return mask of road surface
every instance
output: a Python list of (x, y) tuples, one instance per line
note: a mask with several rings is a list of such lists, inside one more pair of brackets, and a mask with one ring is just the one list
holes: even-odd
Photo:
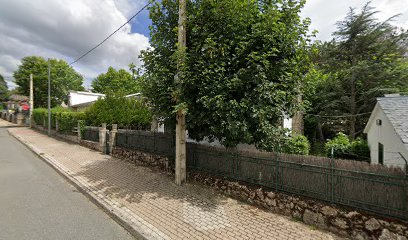
[(105, 213), (80, 193), (62, 177), (49, 166), (19, 142), (9, 135), (6, 128), (0, 126), (0, 240), (7, 240), (40, 240), (76, 239), (121, 240), (134, 239), (128, 232), (115, 222)]

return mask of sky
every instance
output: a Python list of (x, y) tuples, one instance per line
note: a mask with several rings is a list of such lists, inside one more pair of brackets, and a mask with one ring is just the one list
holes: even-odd
[[(16, 87), (11, 76), (21, 63), (20, 59), (26, 56), (37, 55), (46, 58), (58, 58), (71, 62), (96, 45), (122, 24), (146, 4), (148, 0), (35, 0), (0, 0), (0, 72), (6, 79), (10, 88)], [(89, 87), (92, 80), (101, 73), (106, 72), (109, 66), (128, 69), (129, 63), (142, 64), (138, 58), (140, 51), (149, 48), (149, 26), (151, 22), (148, 16), (148, 11), (144, 10), (129, 24), (98, 48), (73, 66), (74, 69), (84, 76), (84, 86)], [(311, 30), (318, 30), (315, 40), (330, 41), (332, 32), (336, 30), (336, 22), (343, 19), (351, 7), (359, 9), (365, 4), (366, 0), (308, 0), (301, 14), (305, 18), (311, 18)], [(380, 12), (376, 15), (379, 20), (384, 20), (396, 14), (402, 14), (392, 23), (397, 26), (408, 28), (408, 0), (372, 0), (371, 5)]]

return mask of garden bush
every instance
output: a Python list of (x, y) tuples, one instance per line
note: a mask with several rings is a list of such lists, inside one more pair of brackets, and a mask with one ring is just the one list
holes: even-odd
[(106, 98), (97, 100), (96, 102), (85, 111), (86, 119), (87, 124), (95, 126), (99, 126), (103, 123), (107, 123), (108, 125), (115, 124), (122, 128), (138, 128), (145, 127), (150, 125), (152, 120), (152, 116), (151, 112), (143, 100), (138, 99), (114, 96), (106, 96)]
[(83, 120), (86, 118), (84, 112), (60, 112), (58, 117), (59, 125), (58, 130), (62, 132), (71, 133), (74, 128), (78, 126), (78, 121)]
[(325, 150), (328, 157), (332, 157), (332, 148), (333, 150), (333, 158), (340, 158), (357, 160), (368, 161), (370, 158), (370, 151), (368, 145), (366, 141), (360, 138), (355, 139), (354, 141), (350, 141), (348, 136), (343, 133), (338, 133), (335, 138), (327, 141), (325, 145)]
[[(72, 133), (72, 129), (77, 126), (79, 120), (84, 120), (85, 116), (84, 112), (73, 112), (69, 109), (64, 108), (59, 106), (51, 109), (51, 126), (54, 130), (56, 127), (56, 120), (58, 120), (59, 124), (58, 130), (62, 132)], [(48, 109), (44, 108), (37, 108), (33, 110), (33, 118), (34, 122), (38, 125), (43, 125), (43, 127), (48, 127)]]
[(290, 136), (284, 139), (283, 145), (282, 148), (282, 152), (290, 154), (308, 155), (310, 151), (310, 144), (308, 140), (305, 136), (301, 135), (293, 135), (295, 136)]
[(37, 125), (44, 125), (44, 118), (46, 121), (45, 125), (46, 123), (47, 125), (48, 120), (47, 118), (48, 110), (44, 108), (35, 108), (37, 109), (33, 109), (32, 116), (32, 117), (34, 121)]

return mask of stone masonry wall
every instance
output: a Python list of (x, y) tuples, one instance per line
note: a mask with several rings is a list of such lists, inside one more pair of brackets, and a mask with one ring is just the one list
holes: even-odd
[(82, 138), (79, 143), (80, 145), (91, 149), (97, 151), (101, 151), (101, 149), (99, 143), (100, 142), (95, 142), (86, 140), (82, 140)]
[[(51, 133), (52, 136), (66, 141), (78, 143), (78, 137), (74, 135), (69, 135), (58, 132), (53, 129), (52, 128)], [(33, 124), (33, 128), (46, 134), (48, 130), (42, 126), (41, 125), (37, 125)]]
[(167, 157), (156, 155), (146, 153), (138, 151), (130, 150), (118, 147), (114, 147), (112, 151), (111, 155), (115, 157), (143, 165), (156, 167), (162, 170), (168, 171), (173, 168), (172, 167), (172, 163)]

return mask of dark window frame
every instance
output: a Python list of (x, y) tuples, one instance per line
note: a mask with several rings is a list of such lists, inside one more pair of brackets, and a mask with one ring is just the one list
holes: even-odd
[(384, 164), (384, 145), (382, 143), (378, 143), (378, 163), (382, 165)]

